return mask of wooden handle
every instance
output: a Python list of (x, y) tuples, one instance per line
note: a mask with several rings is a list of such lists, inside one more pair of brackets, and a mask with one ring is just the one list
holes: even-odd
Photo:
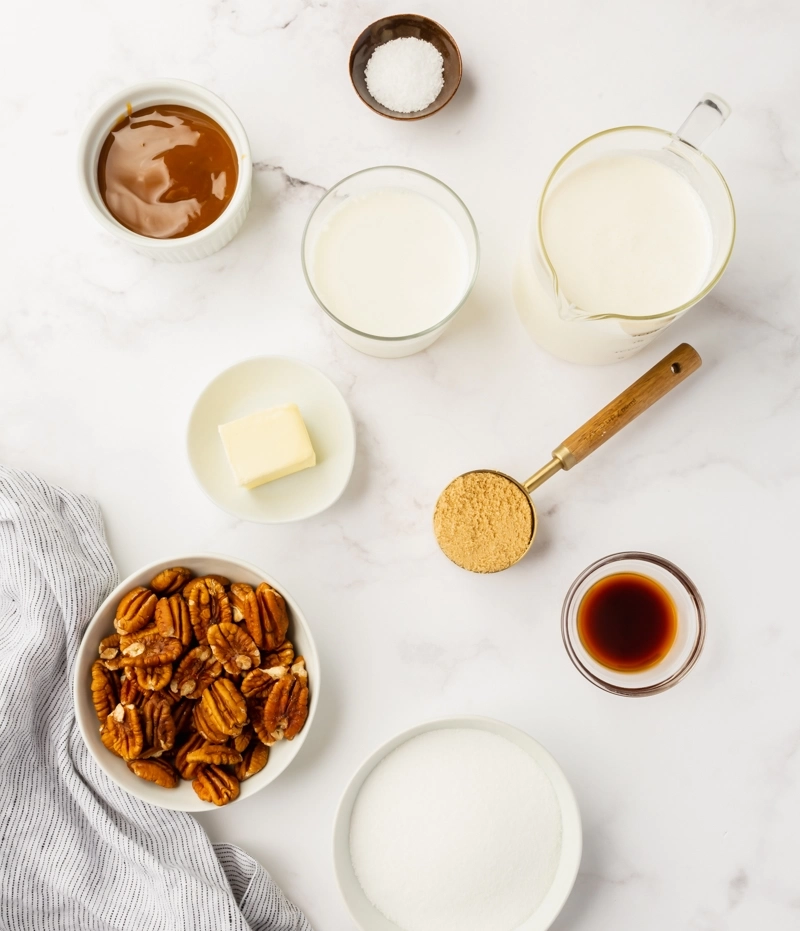
[(702, 365), (702, 359), (695, 349), (684, 342), (672, 351), (598, 413), (566, 439), (553, 455), (561, 461), (564, 469), (568, 469), (584, 459), (688, 377)]

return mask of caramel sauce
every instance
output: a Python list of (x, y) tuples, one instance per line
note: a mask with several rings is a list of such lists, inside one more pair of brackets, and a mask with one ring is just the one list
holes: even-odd
[(115, 125), (101, 148), (98, 165), (99, 189), (104, 202), (115, 219), (133, 232), (152, 238), (165, 239), (189, 236), (211, 225), (223, 212), (233, 196), (238, 176), (238, 162), (235, 149), (227, 134), (214, 120), (197, 110), (179, 105), (162, 104), (130, 112)]
[(634, 573), (618, 573), (599, 580), (585, 594), (578, 609), (577, 630), (583, 646), (595, 660), (608, 668), (622, 672), (636, 672), (645, 670), (659, 663), (671, 649), (677, 633), (677, 609), (668, 592), (654, 579)]

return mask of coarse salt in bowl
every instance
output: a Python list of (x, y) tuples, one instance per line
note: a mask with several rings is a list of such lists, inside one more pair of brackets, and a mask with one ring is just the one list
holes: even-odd
[(431, 42), (414, 37), (400, 37), (377, 47), (368, 62), (365, 71), (366, 84), (370, 94), (381, 104), (397, 113), (411, 113), (423, 110), (434, 102), (444, 86), (443, 69), (443, 56)]
[[(398, 735), (378, 749), (361, 765), (344, 793), (336, 817), (333, 842), (334, 864), (340, 890), (355, 922), (364, 931), (447, 931), (455, 927), (442, 886), (452, 880), (452, 867), (446, 875), (438, 875), (436, 863), (425, 864), (426, 851), (420, 850), (418, 865), (408, 853), (393, 807), (383, 811), (376, 800), (381, 785), (403, 785), (394, 750), (411, 751), (418, 756), (437, 731), (447, 731), (440, 764), (434, 769), (428, 760), (427, 770), (432, 776), (455, 763), (445, 755), (456, 748), (452, 740), (467, 731), (480, 731), (487, 740), (501, 738), (513, 745), (508, 751), (521, 750), (535, 766), (533, 772), (541, 790), (539, 811), (520, 811), (520, 818), (530, 829), (531, 821), (539, 826), (543, 845), (552, 834), (553, 814), (560, 818), (560, 843), (551, 863), (546, 850), (527, 851), (525, 875), (497, 881), (507, 894), (480, 916), (466, 914), (456, 917), (459, 931), (474, 931), (468, 922), (479, 917), (482, 931), (488, 920), (497, 931), (546, 931), (561, 910), (571, 890), (578, 870), (582, 847), (580, 817), (574, 795), (561, 769), (549, 753), (528, 735), (502, 722), (476, 716), (455, 716), (423, 724)], [(499, 812), (505, 805), (504, 791), (513, 799), (521, 799), (520, 771), (506, 777), (501, 760), (507, 752), (498, 747), (495, 760), (485, 760), (481, 770), (503, 780), (503, 784), (490, 786), (483, 798), (497, 800)], [(443, 836), (457, 834), (464, 840), (477, 829), (472, 823), (462, 825), (453, 817), (459, 806), (450, 806), (448, 823), (438, 824)], [(509, 890), (521, 888), (528, 901), (538, 901), (532, 912), (520, 919), (519, 905), (509, 899)], [(475, 869), (476, 865), (460, 848), (448, 860), (463, 870)], [(478, 849), (503, 851), (503, 840), (489, 832)], [(371, 901), (358, 876), (387, 912), (395, 909), (392, 921)], [(398, 842), (382, 846), (393, 823)], [(480, 786), (470, 786), (468, 773), (459, 792), (480, 791)], [(436, 802), (415, 789), (420, 806)], [(429, 839), (431, 847), (438, 847), (442, 837), (434, 830)], [(467, 885), (464, 898), (478, 894)], [(514, 768), (525, 769), (524, 761), (517, 760)], [(389, 846), (386, 857), (375, 853)], [(405, 880), (405, 895), (397, 888)], [(413, 774), (415, 761), (407, 758)], [(476, 909), (487, 907), (476, 899)], [(389, 869), (381, 879), (380, 868)], [(527, 798), (518, 804), (527, 808)]]

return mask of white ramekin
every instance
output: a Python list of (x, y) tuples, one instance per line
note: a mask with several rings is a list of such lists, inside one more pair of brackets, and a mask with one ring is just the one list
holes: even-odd
[[(228, 244), (240, 229), (248, 212), (251, 198), (252, 164), (249, 142), (243, 126), (230, 107), (216, 95), (202, 87), (187, 81), (174, 79), (158, 79), (123, 89), (108, 100), (94, 113), (82, 135), (78, 152), (79, 187), (91, 213), (106, 230), (141, 253), (157, 259), (173, 262), (191, 261), (209, 256)], [(158, 239), (144, 236), (127, 229), (113, 217), (101, 197), (97, 177), (97, 169), (100, 150), (112, 127), (130, 108), (134, 111), (155, 104), (177, 104), (197, 109), (215, 120), (228, 134), (239, 158), (239, 173), (233, 197), (224, 212), (208, 227), (184, 238)]]

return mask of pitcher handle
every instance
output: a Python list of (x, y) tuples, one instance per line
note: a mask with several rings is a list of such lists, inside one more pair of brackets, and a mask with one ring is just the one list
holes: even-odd
[(676, 132), (675, 136), (697, 149), (701, 148), (706, 139), (722, 125), (731, 113), (731, 108), (725, 100), (717, 95), (709, 93), (704, 95)]

